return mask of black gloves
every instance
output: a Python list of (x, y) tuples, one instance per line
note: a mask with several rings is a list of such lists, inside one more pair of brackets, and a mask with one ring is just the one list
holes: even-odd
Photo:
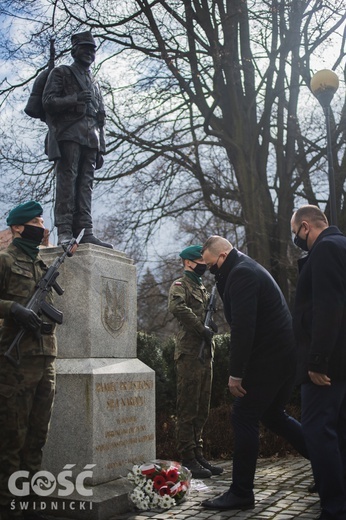
[(39, 317), (33, 310), (27, 309), (19, 303), (14, 302), (11, 307), (11, 313), (15, 319), (19, 322), (21, 326), (27, 329), (34, 331), (40, 328), (42, 321)]
[(211, 345), (214, 334), (214, 333), (211, 328), (207, 327), (204, 327), (204, 331), (203, 333), (204, 339), (207, 345)]
[(216, 323), (212, 320), (210, 320), (210, 327), (214, 334), (216, 334), (218, 331), (218, 327)]

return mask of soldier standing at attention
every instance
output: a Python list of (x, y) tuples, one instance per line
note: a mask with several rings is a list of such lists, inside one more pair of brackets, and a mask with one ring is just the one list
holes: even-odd
[[(208, 478), (212, 475), (219, 475), (224, 471), (221, 467), (211, 465), (203, 456), (203, 442), (202, 435), (204, 426), (209, 414), (212, 378), (213, 338), (213, 331), (203, 325), (204, 323), (209, 296), (202, 282), (202, 276), (207, 268), (201, 256), (202, 246), (192, 245), (183, 250), (179, 255), (183, 261), (184, 275), (172, 284), (169, 294), (169, 309), (179, 322), (180, 328), (177, 338), (174, 357), (177, 377), (177, 448), (182, 460), (182, 464), (190, 470), (193, 478)], [(201, 345), (204, 340), (208, 347), (205, 362), (201, 363), (198, 357)]]
[[(39, 254), (39, 246), (45, 234), (44, 222), (41, 216), (43, 211), (41, 205), (35, 201), (29, 201), (14, 208), (8, 215), (7, 224), (11, 227), (13, 241), (6, 249), (0, 252), (0, 318), (4, 320), (0, 332), (0, 520), (37, 520), (45, 518), (38, 512), (30, 509), (22, 512), (12, 504), (13, 496), (9, 487), (9, 477), (19, 470), (29, 471), (29, 480), (41, 469), (42, 451), (45, 444), (52, 410), (55, 387), (55, 358), (57, 354), (57, 347), (53, 324), (46, 323), (40, 334), (42, 321), (35, 312), (24, 308), (35, 291), (36, 285), (47, 269)], [(20, 366), (14, 367), (4, 355), (21, 327), (25, 327), (26, 331), (20, 343), (21, 357)], [(52, 304), (52, 297), (48, 294), (47, 302)]]
[(101, 168), (105, 151), (105, 140), (104, 135), (105, 115), (104, 104), (100, 87), (90, 72), (90, 68), (96, 57), (96, 44), (90, 30), (72, 35), (71, 39), (72, 47), (71, 53), (74, 61), (70, 66), (62, 65), (53, 69), (49, 76), (42, 96), (43, 106), (47, 116), (47, 123), (49, 130), (46, 142), (46, 150), (49, 160), (55, 160), (56, 194), (54, 216), (58, 234), (58, 244), (66, 244), (84, 228), (85, 232), (80, 243), (90, 243), (113, 249), (111, 244), (102, 241), (94, 236), (91, 211), (94, 174), (95, 170)]

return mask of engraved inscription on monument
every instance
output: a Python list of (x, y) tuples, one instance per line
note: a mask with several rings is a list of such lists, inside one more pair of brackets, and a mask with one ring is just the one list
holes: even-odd
[(144, 462), (148, 457), (155, 458), (155, 452), (151, 448), (155, 443), (155, 422), (153, 418), (154, 402), (152, 398), (154, 389), (154, 378), (147, 374), (145, 379), (141, 379), (137, 374), (135, 379), (130, 380), (113, 376), (103, 377), (102, 381), (96, 381), (94, 391), (97, 402), (99, 428), (98, 429), (95, 450), (104, 472), (112, 474), (114, 470), (125, 474), (133, 464)]

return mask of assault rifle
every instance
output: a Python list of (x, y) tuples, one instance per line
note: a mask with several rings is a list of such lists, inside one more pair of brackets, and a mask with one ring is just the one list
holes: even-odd
[[(84, 228), (77, 238), (73, 238), (65, 245), (63, 245), (64, 253), (53, 262), (36, 286), (35, 291), (33, 295), (26, 306), (26, 309), (34, 311), (38, 316), (45, 315), (57, 324), (62, 324), (63, 320), (63, 313), (48, 303), (45, 299), (52, 287), (60, 297), (64, 292), (64, 289), (60, 286), (56, 280), (59, 274), (59, 269), (67, 256), (70, 257), (74, 254), (76, 245), (78, 245), (84, 234)], [(18, 367), (21, 361), (20, 350), (20, 343), (27, 329), (22, 325), (19, 331), (8, 349), (4, 355), (13, 366)], [(43, 322), (41, 326), (41, 330), (36, 332), (40, 338), (41, 332), (48, 333), (51, 329), (51, 323)], [(15, 358), (11, 353), (15, 350)]]
[[(215, 304), (216, 300), (216, 291), (217, 289), (215, 284), (212, 289), (207, 307), (205, 320), (203, 325), (211, 330), (212, 330), (213, 320), (212, 321), (213, 314), (216, 310)], [(205, 363), (205, 355), (206, 341), (204, 340), (203, 339), (200, 349), (198, 357), (199, 361), (203, 364)]]

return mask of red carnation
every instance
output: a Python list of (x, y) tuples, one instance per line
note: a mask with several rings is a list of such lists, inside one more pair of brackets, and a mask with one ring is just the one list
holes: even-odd
[(160, 490), (160, 488), (166, 484), (166, 478), (162, 475), (156, 475), (153, 480), (153, 484), (155, 489)]
[(175, 483), (178, 479), (179, 478), (179, 474), (177, 470), (178, 469), (169, 469), (167, 472), (167, 480), (168, 480)]

